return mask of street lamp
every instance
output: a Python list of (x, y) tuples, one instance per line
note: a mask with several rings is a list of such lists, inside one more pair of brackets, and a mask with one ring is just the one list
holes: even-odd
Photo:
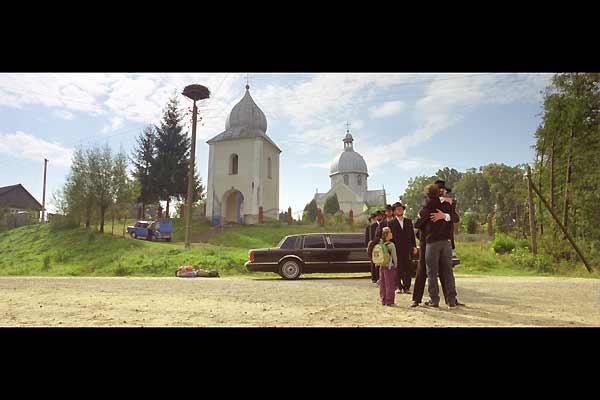
[(191, 233), (191, 222), (193, 190), (194, 169), (195, 157), (196, 136), (197, 114), (197, 108), (196, 101), (209, 98), (210, 92), (208, 88), (204, 86), (196, 84), (185, 86), (182, 94), (194, 101), (193, 102), (192, 129), (192, 137), (190, 159), (188, 175), (188, 182), (185, 212), (185, 221), (186, 225), (185, 232), (185, 247), (190, 249)]

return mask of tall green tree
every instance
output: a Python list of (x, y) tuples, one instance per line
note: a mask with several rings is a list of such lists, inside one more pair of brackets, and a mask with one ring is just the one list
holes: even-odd
[(332, 215), (340, 211), (340, 208), (339, 201), (336, 193), (333, 195), (328, 197), (325, 202), (323, 213), (328, 214)]
[(439, 169), (435, 175), (436, 178), (439, 179), (444, 180), (447, 187), (453, 189), (455, 185), (462, 177), (462, 173), (457, 170), (453, 168), (444, 167), (443, 169)]
[(437, 178), (434, 176), (427, 176), (421, 175), (409, 179), (407, 187), (404, 192), (400, 197), (401, 201), (406, 207), (406, 215), (416, 219), (417, 214), (420, 209), (424, 195), (424, 187), (434, 182)]
[(113, 177), (114, 171), (114, 162), (112, 152), (109, 146), (107, 145), (101, 148), (94, 148), (88, 151), (88, 164), (92, 181), (91, 188), (95, 196), (98, 209), (99, 223), (99, 232), (104, 233), (105, 218), (107, 210), (111, 207), (114, 201), (114, 181)]
[(474, 168), (470, 168), (463, 173), (459, 181), (456, 182), (452, 188), (453, 193), (461, 210), (465, 212), (469, 212), (473, 213), (471, 218), (478, 223), (484, 223), (488, 214), (494, 211), (491, 191), (488, 181), (481, 171)]
[(304, 208), (302, 220), (305, 221), (311, 222), (315, 222), (317, 214), (317, 204), (315, 200), (316, 199), (312, 199)]
[(94, 214), (94, 210), (97, 203), (97, 196), (93, 189), (93, 181), (88, 154), (81, 148), (74, 150), (70, 171), (65, 184), (63, 192), (67, 211), (70, 218), (78, 224), (84, 221), (86, 229), (90, 229), (91, 224)]
[(155, 143), (156, 153), (155, 159), (152, 165), (151, 172), (156, 183), (158, 196), (160, 200), (166, 201), (166, 215), (169, 216), (169, 206), (171, 201), (174, 197), (179, 198), (185, 197), (187, 191), (186, 182), (186, 177), (188, 170), (188, 162), (190, 147), (190, 141), (186, 134), (183, 133), (183, 127), (181, 123), (182, 117), (179, 111), (177, 97), (173, 95), (170, 99), (163, 113), (162, 119), (159, 127), (155, 127), (156, 131), (156, 139)]
[(156, 183), (156, 179), (152, 173), (152, 167), (155, 160), (156, 152), (155, 146), (156, 138), (156, 133), (153, 126), (147, 126), (140, 134), (137, 138), (137, 142), (132, 156), (132, 160), (134, 168), (133, 174), (140, 184), (140, 191), (139, 198), (135, 200), (141, 203), (144, 210), (146, 205), (157, 202), (159, 196)]

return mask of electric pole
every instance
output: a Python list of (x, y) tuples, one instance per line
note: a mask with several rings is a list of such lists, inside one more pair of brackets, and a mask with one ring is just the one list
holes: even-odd
[(526, 168), (528, 187), (528, 196), (529, 216), (530, 228), (532, 251), (532, 255), (537, 255), (537, 244), (535, 216), (534, 203), (533, 199), (532, 178), (531, 169), (528, 164)]
[(47, 166), (48, 160), (44, 158), (44, 175), (43, 188), (42, 209), (41, 222), (44, 223), (45, 221), (45, 217), (44, 219), (45, 213), (45, 202), (46, 188), (46, 184)]
[(185, 87), (182, 93), (185, 96), (193, 100), (192, 127), (192, 132), (190, 158), (188, 176), (188, 180), (185, 211), (185, 221), (186, 225), (185, 230), (185, 247), (189, 249), (191, 246), (191, 224), (194, 182), (195, 151), (196, 141), (197, 113), (197, 108), (196, 101), (199, 100), (209, 98), (210, 94), (209, 89), (201, 85), (190, 85)]

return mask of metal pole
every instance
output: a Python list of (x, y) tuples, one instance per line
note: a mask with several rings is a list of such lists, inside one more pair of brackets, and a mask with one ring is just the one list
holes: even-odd
[(543, 196), (538, 190), (534, 183), (530, 181), (531, 186), (534, 191), (539, 197), (542, 201), (550, 213), (556, 223), (561, 229), (572, 246), (573, 247), (584, 264), (588, 272), (592, 273), (593, 271), (592, 267), (589, 264), (578, 247), (573, 240), (569, 234), (567, 230), (562, 224), (552, 208), (551, 208), (546, 200)]
[(46, 188), (46, 184), (47, 166), (48, 160), (46, 159), (44, 159), (44, 173), (43, 192), (43, 197), (41, 222), (44, 223), (45, 221), (45, 217), (44, 219), (45, 213), (45, 202)]
[(188, 177), (188, 182), (186, 202), (185, 213), (185, 221), (186, 225), (185, 234), (185, 247), (189, 249), (191, 246), (191, 227), (192, 205), (193, 191), (194, 171), (195, 157), (196, 137), (197, 115), (197, 107), (195, 99), (193, 104), (192, 127), (192, 136), (190, 158)]
[(531, 183), (532, 183), (531, 169), (530, 166), (527, 166), (528, 195), (529, 215), (530, 231), (531, 235), (532, 249), (532, 253), (537, 256), (537, 243), (535, 217), (535, 213), (533, 201), (533, 196)]

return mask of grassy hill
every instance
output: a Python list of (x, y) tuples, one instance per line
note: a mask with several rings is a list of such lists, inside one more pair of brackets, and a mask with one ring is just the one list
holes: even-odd
[[(299, 225), (269, 224), (258, 226), (240, 226), (224, 228), (205, 243), (196, 243), (187, 251), (183, 245), (183, 229), (179, 221), (175, 221), (174, 241), (170, 243), (140, 240), (121, 235), (121, 230), (115, 227), (115, 234), (88, 232), (83, 228), (54, 228), (50, 225), (31, 225), (0, 233), (0, 275), (81, 276), (173, 276), (178, 265), (189, 264), (206, 269), (219, 271), (221, 276), (247, 274), (243, 266), (249, 249), (275, 246), (284, 235), (313, 232), (350, 231), (350, 227), (319, 227)], [(497, 255), (490, 251), (488, 243), (483, 241), (471, 242), (457, 242), (457, 251), (462, 263), (454, 269), (458, 273), (490, 275), (509, 275), (516, 276), (541, 275), (589, 277), (598, 278), (599, 273), (589, 274), (582, 268), (556, 268), (550, 271), (541, 271), (518, 265), (510, 255)], [(208, 232), (213, 229), (207, 224), (195, 224), (193, 231), (193, 237)], [(361, 227), (355, 227), (353, 231), (362, 232)], [(273, 274), (252, 274), (270, 276)]]
[[(0, 275), (84, 276), (173, 276), (178, 265), (189, 264), (211, 270), (217, 270), (222, 275), (234, 275), (247, 273), (243, 266), (250, 248), (273, 247), (287, 234), (327, 231), (327, 229), (298, 225), (281, 225), (245, 226), (224, 228), (218, 235), (209, 239), (207, 243), (194, 243), (191, 249), (186, 250), (183, 245), (183, 228), (178, 220), (174, 222), (174, 241), (170, 243), (132, 239), (128, 236), (121, 236), (122, 228), (115, 227), (115, 235), (110, 234), (110, 225), (106, 233), (88, 232), (83, 228), (55, 228), (50, 225), (34, 225), (22, 227), (0, 233)], [(193, 231), (193, 236), (208, 232), (212, 228), (207, 224), (195, 224)]]

